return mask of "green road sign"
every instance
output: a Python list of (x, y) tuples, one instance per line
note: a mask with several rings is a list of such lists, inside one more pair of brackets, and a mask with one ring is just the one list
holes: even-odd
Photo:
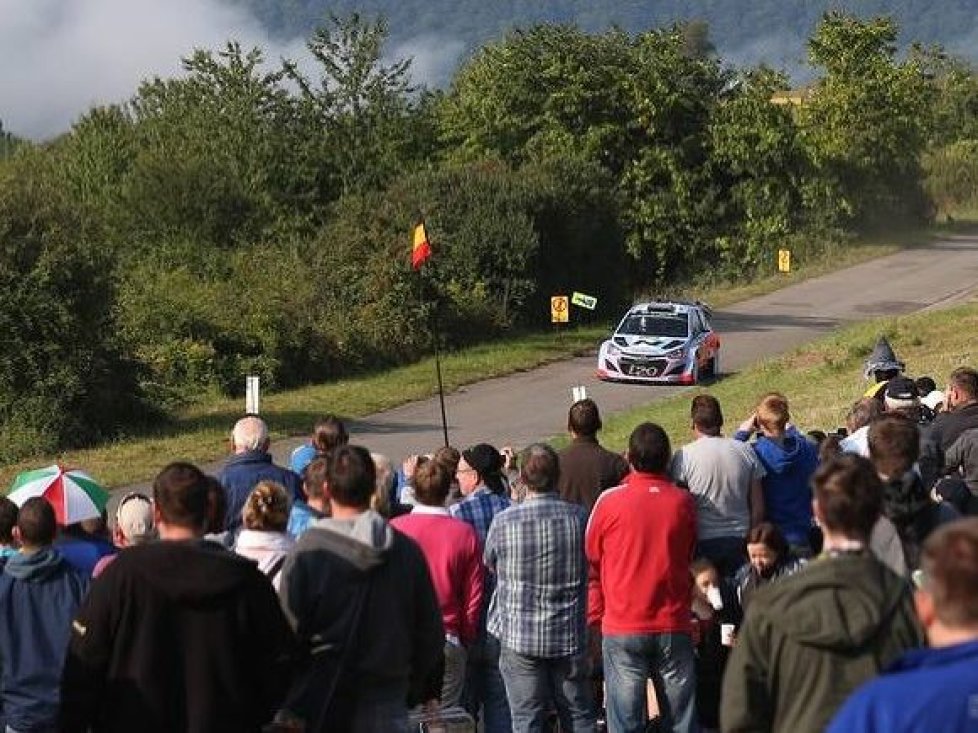
[(577, 306), (590, 310), (594, 310), (597, 303), (597, 298), (578, 292), (572, 292), (571, 303)]

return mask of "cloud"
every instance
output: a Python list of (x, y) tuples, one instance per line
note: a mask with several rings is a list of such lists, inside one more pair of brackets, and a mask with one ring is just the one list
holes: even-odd
[(94, 105), (124, 101), (134, 94), (141, 80), (155, 76), (169, 77), (181, 73), (180, 59), (196, 48), (221, 49), (232, 37), (246, 48), (263, 47), (270, 62), (277, 63), (279, 56), (296, 57), (302, 49), (301, 41), (283, 44), (273, 42), (254, 17), (237, 7), (215, 0), (0, 0), (0, 117), (6, 130), (35, 139), (45, 139), (66, 131), (70, 124)]
[(784, 71), (794, 78), (807, 74), (805, 39), (797, 35), (785, 34), (759, 36), (736, 48), (728, 50), (721, 50), (721, 55), (725, 63), (738, 67), (750, 67), (763, 63), (777, 70)]
[(974, 64), (978, 59), (978, 29), (963, 32), (963, 33), (951, 39), (944, 44), (948, 52), (952, 54), (968, 60)]
[(410, 75), (414, 84), (432, 87), (445, 87), (452, 78), (462, 56), (468, 50), (462, 41), (454, 40), (447, 41), (432, 35), (425, 35), (416, 37), (402, 43), (394, 45), (388, 56), (393, 60), (411, 59)]

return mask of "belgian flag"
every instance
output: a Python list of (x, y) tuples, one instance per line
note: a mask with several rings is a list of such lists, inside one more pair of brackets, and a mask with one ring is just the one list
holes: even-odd
[(415, 227), (413, 233), (412, 256), (411, 255), (412, 267), (415, 270), (420, 269), (424, 262), (428, 260), (432, 253), (431, 246), (423, 219)]

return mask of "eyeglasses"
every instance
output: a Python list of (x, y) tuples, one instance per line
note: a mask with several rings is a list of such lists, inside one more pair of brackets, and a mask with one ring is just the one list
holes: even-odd
[(477, 471), (473, 468), (457, 468), (456, 471), (456, 475), (464, 473), (474, 473)]

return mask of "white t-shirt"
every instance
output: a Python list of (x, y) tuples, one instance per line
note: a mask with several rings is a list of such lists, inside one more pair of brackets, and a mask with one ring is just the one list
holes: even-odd
[(745, 537), (750, 526), (750, 510), (749, 499), (752, 482), (764, 477), (766, 473), (750, 444), (723, 437), (704, 436), (678, 450), (674, 455), (671, 467), (671, 475), (675, 483), (688, 488), (695, 501), (697, 511), (698, 539), (705, 540), (723, 537)]

